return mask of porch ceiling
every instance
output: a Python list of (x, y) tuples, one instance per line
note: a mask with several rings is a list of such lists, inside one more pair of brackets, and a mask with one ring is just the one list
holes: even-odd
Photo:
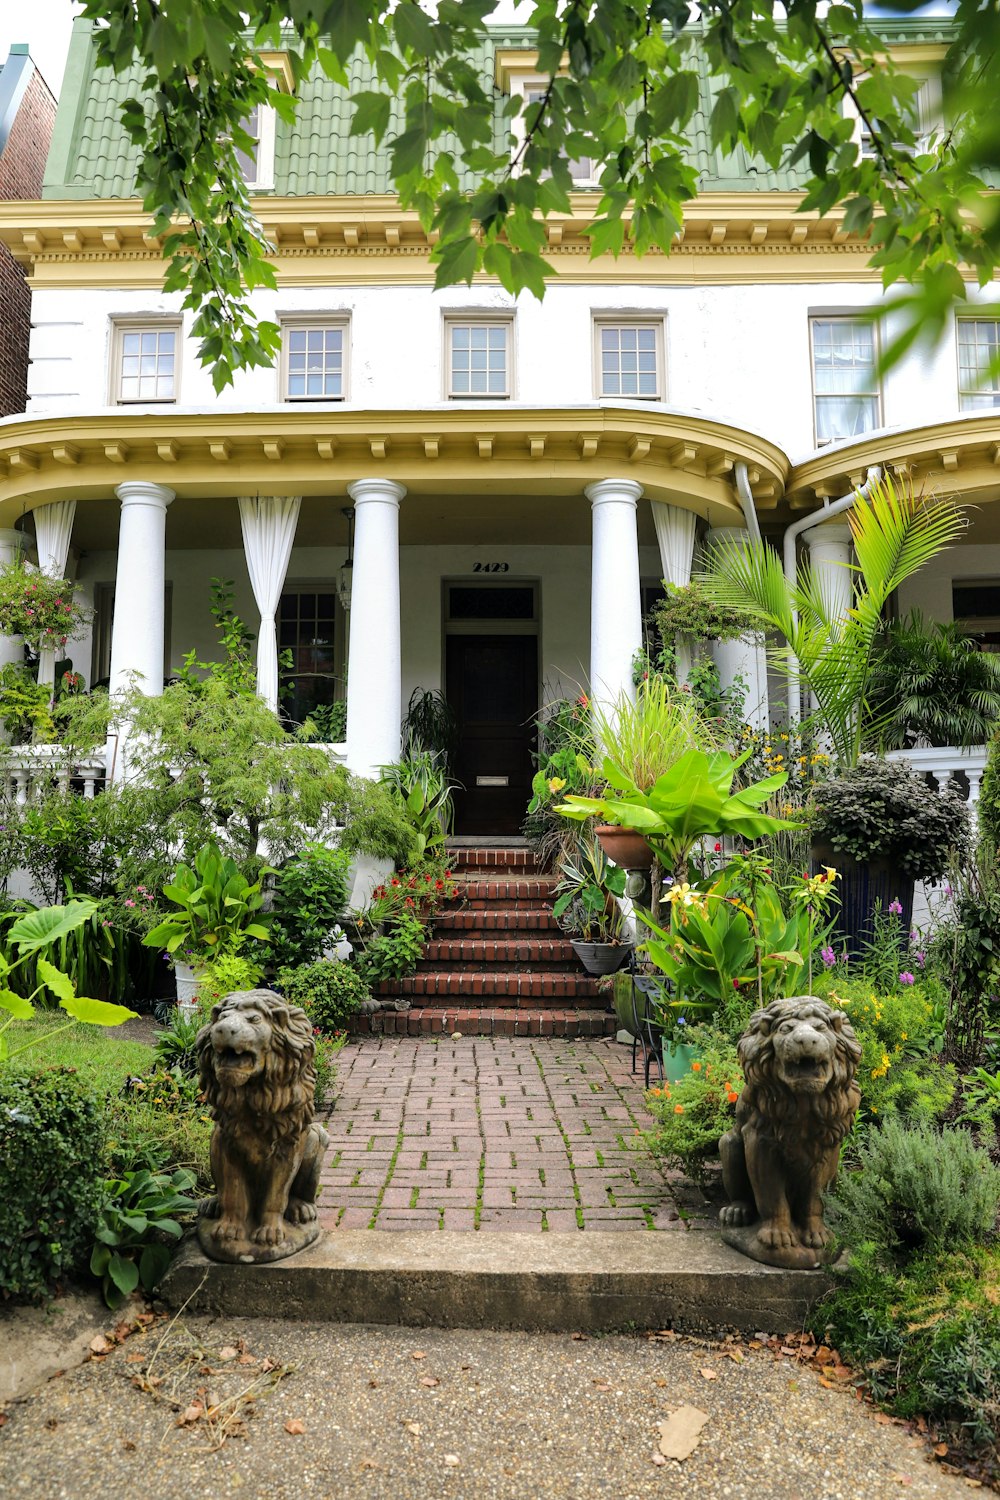
[(88, 415), (29, 416), (0, 422), (0, 526), (10, 526), (27, 511), (59, 499), (99, 502), (127, 479), (149, 480), (171, 487), (181, 499), (205, 502), (247, 493), (296, 494), (319, 499), (337, 511), (346, 501), (349, 481), (374, 474), (398, 481), (427, 505), (405, 505), (402, 514), (424, 521), (430, 530), (404, 535), (404, 540), (437, 540), (467, 526), (469, 540), (511, 539), (511, 531), (527, 540), (563, 540), (581, 511), (581, 524), (590, 535), (584, 487), (602, 478), (627, 476), (638, 481), (648, 496), (695, 510), (717, 525), (740, 521), (732, 477), (735, 463), (746, 463), (759, 509), (773, 509), (783, 492), (789, 462), (779, 448), (761, 437), (708, 419), (653, 407), (614, 407), (596, 404), (575, 408), (452, 406), (421, 411), (283, 407), (251, 412), (116, 409)]

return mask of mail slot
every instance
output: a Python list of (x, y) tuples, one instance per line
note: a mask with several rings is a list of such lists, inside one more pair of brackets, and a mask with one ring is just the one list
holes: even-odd
[(479, 787), (506, 787), (510, 784), (508, 776), (490, 776), (476, 776), (476, 785)]

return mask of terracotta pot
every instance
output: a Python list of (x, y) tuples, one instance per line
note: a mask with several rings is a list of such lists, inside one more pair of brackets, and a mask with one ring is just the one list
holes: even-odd
[(604, 976), (616, 973), (627, 961), (632, 951), (631, 944), (592, 943), (571, 939), (574, 950), (585, 970), (592, 976)]
[(599, 825), (594, 831), (606, 855), (619, 867), (626, 870), (648, 870), (656, 858), (655, 853), (640, 833), (613, 825)]

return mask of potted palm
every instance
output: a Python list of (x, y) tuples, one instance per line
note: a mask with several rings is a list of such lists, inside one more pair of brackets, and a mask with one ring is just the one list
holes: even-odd
[(593, 975), (609, 975), (620, 969), (630, 956), (632, 948), (625, 934), (623, 913), (618, 900), (625, 894), (626, 875), (624, 870), (611, 863), (597, 839), (588, 831), (580, 840), (575, 850), (564, 855), (559, 867), (560, 879), (555, 891), (553, 913), (562, 928), (570, 937), (574, 950), (587, 972)]
[(144, 945), (160, 948), (173, 958), (180, 1005), (192, 1007), (197, 996), (199, 967), (222, 954), (238, 952), (247, 938), (266, 942), (270, 929), (257, 919), (263, 900), (260, 880), (251, 884), (232, 859), (225, 857), (214, 843), (207, 843), (196, 855), (193, 866), (178, 865), (172, 881), (163, 887), (162, 894), (175, 909), (143, 937)]

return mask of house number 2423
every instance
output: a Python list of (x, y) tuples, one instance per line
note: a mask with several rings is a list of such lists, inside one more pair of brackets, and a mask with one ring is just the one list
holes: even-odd
[(474, 563), (472, 571), (477, 573), (503, 574), (509, 572), (510, 563), (504, 562), (480, 562)]

